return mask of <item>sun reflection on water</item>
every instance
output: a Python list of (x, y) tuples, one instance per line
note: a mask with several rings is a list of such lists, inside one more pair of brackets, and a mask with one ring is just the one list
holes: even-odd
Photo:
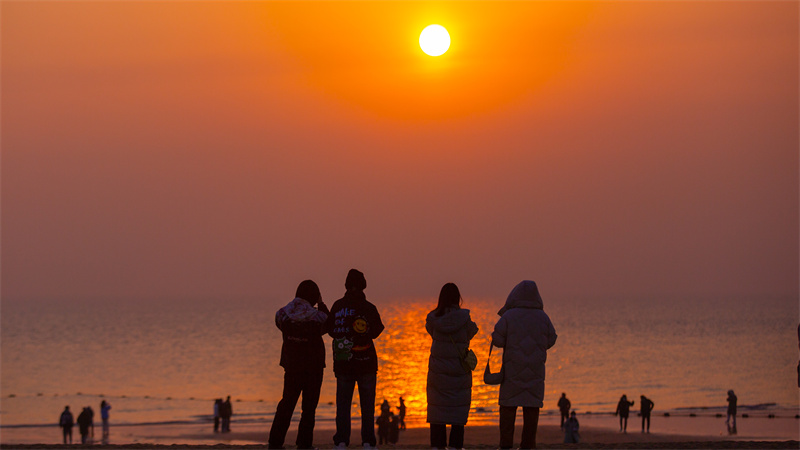
[[(425, 329), (425, 317), (436, 305), (435, 300), (428, 301), (416, 300), (382, 307), (382, 314), (386, 328), (383, 333), (375, 342), (379, 360), (379, 367), (376, 403), (380, 404), (386, 398), (396, 414), (401, 395), (406, 405), (408, 422), (425, 422), (427, 404), (426, 385), (431, 339)], [(489, 307), (481, 307), (471, 311), (472, 320), (476, 322), (480, 329), (469, 345), (478, 358), (478, 366), (473, 373), (472, 402), (470, 416), (470, 424), (480, 420), (480, 413), (497, 410), (498, 387), (485, 385), (483, 381), (483, 373), (488, 355), (491, 332), (498, 318)], [(503, 351), (496, 349), (492, 353), (491, 368), (496, 371), (500, 366)], [(469, 309), (467, 302), (462, 306)]]

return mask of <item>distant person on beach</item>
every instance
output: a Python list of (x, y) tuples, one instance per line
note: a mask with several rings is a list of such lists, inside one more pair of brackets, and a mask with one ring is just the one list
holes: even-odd
[(380, 407), (381, 413), (382, 414), (391, 412), (391, 407), (387, 400), (385, 399), (384, 399)]
[(728, 394), (727, 400), (728, 404), (727, 413), (726, 424), (729, 434), (737, 434), (736, 420), (737, 410), (737, 397), (733, 390), (728, 390), (727, 394)]
[(627, 426), (629, 415), (629, 409), (634, 405), (634, 401), (628, 401), (627, 396), (623, 394), (618, 403), (617, 408), (615, 412), (615, 416), (619, 414), (620, 426), (620, 432), (627, 433)]
[[(650, 423), (650, 419), (651, 413), (654, 407), (654, 403), (649, 399), (642, 394), (640, 397), (640, 409), (642, 420), (642, 433), (649, 433)], [(646, 423), (646, 428), (644, 427)]]
[(376, 424), (378, 428), (378, 444), (381, 445), (388, 444), (389, 440), (389, 435), (390, 417), (391, 413), (389, 409), (383, 410), (385, 409), (381, 408), (381, 413), (376, 421)]
[(92, 414), (90, 412), (88, 407), (84, 407), (82, 411), (78, 416), (76, 420), (79, 427), (79, 431), (81, 435), (81, 443), (86, 444), (89, 436), (90, 430), (91, 425), (92, 427)]
[(564, 427), (565, 433), (564, 443), (580, 443), (579, 422), (576, 416), (576, 412), (572, 411), (569, 419), (565, 423)]
[(394, 445), (398, 443), (399, 439), (399, 432), (400, 428), (399, 421), (399, 417), (396, 415), (390, 412), (389, 419), (389, 427), (388, 440), (390, 444)]
[(330, 312), (323, 301), (317, 284), (311, 280), (305, 280), (299, 284), (294, 299), (276, 313), (275, 320), (276, 326), (281, 330), (283, 340), (280, 363), (285, 372), (284, 379), (283, 396), (278, 405), (270, 431), (268, 443), (270, 449), (282, 449), (298, 399), (302, 393), (301, 414), (296, 440), (297, 449), (313, 449), (313, 435), (315, 423), (315, 413), (319, 400), (325, 366), (325, 348), (322, 336), (326, 333), (325, 325)]
[(100, 405), (101, 418), (102, 422), (102, 437), (105, 442), (109, 437), (110, 432), (109, 425), (109, 419), (111, 406), (107, 401), (103, 400)]
[(503, 359), (503, 369), (504, 377), (499, 390), (500, 415), (499, 419), (500, 437), (500, 449), (512, 449), (517, 406), (523, 408), (523, 428), (520, 449), (536, 449), (536, 436), (540, 409), (543, 405), (544, 394), (545, 366), (547, 350), (555, 344), (557, 337), (554, 327), (549, 317), (543, 310), (543, 302), (535, 282), (527, 280), (516, 285), (509, 295), (504, 306), (498, 313), (501, 317), (495, 326), (492, 336), (492, 344), (499, 348), (504, 348)]
[(376, 446), (376, 439), (374, 427), (375, 415), (375, 403), (378, 363), (375, 347), (373, 341), (385, 330), (378, 309), (367, 300), (363, 291), (367, 285), (364, 274), (355, 269), (350, 269), (345, 281), (346, 292), (343, 298), (336, 301), (332, 306), (326, 327), (333, 340), (334, 373), (337, 379), (336, 396), (336, 431), (333, 440), (337, 448), (342, 449), (350, 445), (351, 423), (351, 406), (354, 389), (358, 386), (361, 410), (361, 440), (365, 449), (370, 449)]
[(59, 425), (62, 429), (63, 436), (63, 440), (64, 444), (67, 444), (67, 438), (69, 438), (69, 444), (72, 444), (72, 431), (74, 424), (74, 419), (72, 414), (70, 411), (69, 406), (66, 406), (64, 410), (61, 414), (59, 420)]
[(221, 430), (223, 433), (230, 432), (230, 424), (233, 413), (231, 401), (230, 396), (227, 396), (226, 400), (222, 403), (220, 408), (221, 426)]
[(558, 405), (561, 415), (561, 429), (564, 429), (565, 422), (569, 419), (569, 415), (571, 408), (571, 403), (567, 397), (566, 398), (566, 393), (562, 393), (562, 395), (558, 402), (557, 407)]
[(88, 416), (89, 414), (90, 431), (90, 435), (93, 440), (94, 437), (94, 424), (93, 420), (94, 416), (94, 412), (91, 406), (87, 406)]
[[(425, 328), (432, 338), (427, 377), (427, 421), (430, 425), (430, 446), (436, 449), (452, 448), (459, 449), (464, 447), (464, 428), (467, 423), (471, 401), (472, 373), (470, 368), (464, 366), (462, 359), (469, 347), (469, 342), (478, 333), (478, 327), (471, 318), (469, 309), (461, 309), (462, 298), (458, 287), (452, 283), (446, 283), (440, 291), (437, 307), (427, 315)], [(451, 426), (449, 444), (447, 438), (447, 425)]]
[(221, 415), (220, 414), (222, 406), (223, 400), (220, 398), (216, 398), (214, 404), (213, 408), (214, 420), (214, 429), (213, 427), (215, 433), (219, 432), (220, 426)]
[(405, 418), (406, 414), (406, 405), (405, 405), (403, 397), (401, 397), (403, 396), (399, 397), (399, 408), (398, 406), (399, 414), (399, 418), (400, 430), (406, 430)]

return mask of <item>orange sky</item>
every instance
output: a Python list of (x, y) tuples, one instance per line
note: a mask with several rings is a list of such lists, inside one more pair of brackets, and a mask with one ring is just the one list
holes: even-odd
[[(444, 282), (455, 281), (465, 296), (504, 297), (521, 278), (535, 279), (550, 298), (709, 296), (798, 296), (798, 2), (87, 2), (2, 1), (2, 300), (45, 298), (155, 298), (257, 296), (285, 300), (303, 278), (317, 279), (327, 299), (339, 298), (348, 268), (357, 267), (366, 273), (372, 298), (434, 297)], [(416, 43), (420, 30), (432, 22), (449, 28), (452, 48), (438, 59), (424, 55)]]

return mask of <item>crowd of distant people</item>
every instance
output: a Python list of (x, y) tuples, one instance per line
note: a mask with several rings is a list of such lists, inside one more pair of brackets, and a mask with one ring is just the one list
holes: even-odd
[[(75, 418), (67, 405), (59, 417), (59, 425), (62, 429), (64, 444), (73, 444), (72, 432), (73, 428), (77, 423), (78, 426), (82, 444), (90, 443), (94, 438), (94, 410), (89, 406), (84, 407), (79, 415)], [(100, 404), (102, 427), (102, 442), (107, 444), (109, 436), (109, 412), (112, 406), (104, 400)]]
[[(362, 272), (351, 268), (345, 280), (345, 294), (329, 308), (323, 301), (318, 285), (312, 280), (301, 281), (291, 302), (276, 312), (275, 323), (283, 338), (280, 363), (285, 372), (282, 400), (278, 403), (267, 442), (270, 449), (282, 449), (297, 402), (302, 397), (296, 444), (298, 449), (312, 449), (316, 410), (320, 396), (326, 357), (323, 335), (332, 337), (333, 372), (336, 378), (336, 404), (334, 444), (336, 449), (346, 449), (351, 443), (351, 407), (354, 390), (358, 389), (361, 415), (360, 440), (364, 450), (371, 450), (379, 444), (397, 444), (400, 430), (405, 430), (406, 408), (403, 397), (399, 398), (398, 414), (393, 413), (385, 398), (375, 420), (375, 403), (378, 363), (374, 342), (385, 328), (378, 310), (365, 296), (366, 278)], [(525, 280), (515, 286), (498, 312), (499, 318), (491, 334), (490, 355), (492, 346), (504, 349), (500, 373), (491, 373), (488, 360), (483, 381), (488, 384), (499, 384), (499, 407), (500, 449), (513, 448), (517, 409), (521, 408), (523, 421), (520, 449), (535, 449), (539, 410), (543, 407), (546, 352), (556, 343), (557, 335), (549, 316), (545, 312), (536, 282)], [(447, 283), (441, 289), (437, 305), (426, 317), (425, 328), (432, 339), (427, 376), (427, 422), (430, 428), (430, 444), (433, 449), (464, 448), (464, 428), (467, 422), (471, 402), (472, 374), (478, 360), (468, 346), (479, 330), (454, 283)], [(83, 444), (94, 435), (92, 408), (87, 406), (74, 420), (68, 405), (59, 417), (65, 443), (72, 443), (72, 427), (78, 424)], [(558, 402), (565, 443), (578, 443), (580, 439), (578, 418), (564, 392)], [(228, 433), (233, 412), (229, 395), (226, 400), (216, 399), (214, 403), (214, 432)], [(619, 416), (620, 432), (626, 433), (630, 408), (635, 404), (622, 394), (614, 414)], [(727, 425), (729, 433), (736, 434), (737, 397), (731, 389), (728, 393)], [(655, 405), (653, 401), (641, 394), (640, 411), (643, 433), (649, 433), (651, 413)], [(101, 405), (104, 442), (108, 439), (108, 417), (111, 406), (104, 401)], [(797, 382), (800, 388), (800, 363)]]

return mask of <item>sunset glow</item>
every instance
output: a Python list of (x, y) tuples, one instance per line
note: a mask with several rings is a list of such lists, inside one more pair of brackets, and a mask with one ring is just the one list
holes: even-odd
[[(499, 309), (520, 280), (535, 280), (559, 338), (548, 356), (544, 411), (553, 410), (560, 392), (568, 392), (577, 409), (610, 419), (620, 395), (652, 394), (658, 408), (717, 407), (731, 388), (741, 393), (741, 405), (772, 404), (800, 408), (795, 382), (800, 304), (800, 1), (560, 1), (6, 1), (2, 2), (0, 262), (0, 357), (3, 424), (2, 434), (40, 431), (66, 405), (85, 406), (82, 393), (113, 399), (116, 417), (134, 423), (205, 420), (216, 396), (242, 398), (237, 410), (272, 418), (283, 391), (282, 332), (275, 325), (276, 312), (293, 299), (301, 280), (313, 280), (328, 307), (344, 294), (347, 270), (357, 267), (369, 281), (363, 295), (384, 315), (386, 329), (374, 342), (378, 358), (377, 401), (406, 399), (409, 418), (426, 427), (428, 363), (433, 342), (424, 325), (444, 283), (455, 283), (480, 330), (470, 345), (480, 361), (473, 377), (471, 423), (497, 421), (498, 387), (484, 385), (482, 375)], [(336, 381), (328, 335), (326, 361), (318, 423), (335, 426)], [(500, 367), (504, 352), (493, 350), (493, 368)]]

